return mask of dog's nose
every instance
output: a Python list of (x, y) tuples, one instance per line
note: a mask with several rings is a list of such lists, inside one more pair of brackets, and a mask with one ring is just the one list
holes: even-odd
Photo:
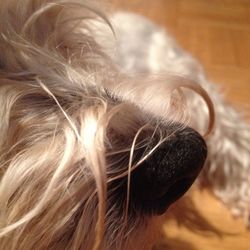
[(194, 130), (188, 127), (174, 131), (170, 132), (168, 139), (161, 144), (149, 158), (145, 161), (136, 169), (132, 172), (131, 181), (131, 197), (133, 205), (136, 209), (140, 209), (143, 213), (150, 214), (163, 214), (171, 204), (182, 196), (190, 187), (200, 172), (204, 164), (207, 154), (207, 147), (205, 142), (201, 135)]

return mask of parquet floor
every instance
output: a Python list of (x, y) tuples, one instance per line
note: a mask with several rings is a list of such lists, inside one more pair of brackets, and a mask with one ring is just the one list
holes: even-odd
[[(123, 0), (112, 0), (113, 8), (132, 11), (143, 14), (168, 29), (168, 30), (184, 48), (193, 54), (204, 65), (208, 78), (213, 81), (220, 84), (221, 88), (225, 91), (227, 99), (236, 106), (246, 108), (246, 115), (248, 120), (250, 113), (250, 0)], [(201, 192), (194, 190), (193, 198), (200, 211), (209, 222), (217, 228), (226, 232), (224, 236), (220, 237), (215, 235), (207, 234), (197, 234), (183, 227), (179, 227), (173, 222), (165, 223), (164, 230), (166, 241), (158, 250), (250, 250), (250, 230), (245, 229), (242, 219), (233, 219), (226, 208), (211, 195), (207, 192)]]

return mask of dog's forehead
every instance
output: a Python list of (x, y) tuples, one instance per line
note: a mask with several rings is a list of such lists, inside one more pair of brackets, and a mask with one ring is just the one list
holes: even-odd
[[(188, 120), (189, 112), (192, 113), (191, 107), (193, 103), (197, 103), (200, 108), (206, 110), (206, 105), (200, 96), (196, 94), (185, 93), (185, 97), (189, 98), (190, 107), (185, 105), (184, 97), (173, 91), (181, 85), (196, 85), (193, 89), (199, 86), (196, 82), (200, 80), (195, 78), (200, 67), (195, 60), (190, 60), (190, 56), (177, 46), (173, 39), (169, 36), (167, 32), (145, 18), (137, 15), (123, 12), (114, 13), (110, 18), (112, 26), (113, 24), (114, 33), (105, 23), (92, 20), (92, 23), (95, 28), (94, 31), (96, 41), (103, 46), (104, 50), (116, 65), (121, 76), (126, 74), (126, 79), (122, 79), (116, 78), (116, 81), (110, 81), (104, 82), (104, 86), (108, 91), (113, 99), (131, 103), (137, 106), (144, 112), (162, 120), (173, 120), (181, 122), (185, 115)], [(210, 108), (211, 118), (213, 115), (212, 107)], [(207, 106), (213, 107), (210, 101)], [(207, 101), (208, 97), (203, 100)]]

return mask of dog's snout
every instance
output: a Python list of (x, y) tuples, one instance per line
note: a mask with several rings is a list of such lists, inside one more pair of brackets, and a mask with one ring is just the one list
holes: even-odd
[(155, 214), (159, 214), (164, 213), (169, 206), (186, 192), (190, 187), (200, 172), (204, 164), (207, 154), (207, 148), (204, 139), (194, 130), (188, 127), (170, 133), (166, 141), (164, 141), (150, 157), (145, 161), (132, 173), (131, 182), (131, 194), (135, 204), (139, 209), (146, 213)]

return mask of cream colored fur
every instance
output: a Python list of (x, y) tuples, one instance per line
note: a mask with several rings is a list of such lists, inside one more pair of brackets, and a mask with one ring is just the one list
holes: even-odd
[[(129, 184), (127, 198), (122, 202), (123, 212), (117, 210), (113, 196), (116, 190), (109, 190), (108, 186), (113, 182), (123, 178), (130, 178), (131, 172), (142, 162), (167, 138), (163, 128), (177, 121), (183, 126), (190, 125), (205, 136), (210, 151), (205, 170), (200, 177), (200, 181), (205, 181), (220, 199), (233, 210), (240, 214), (249, 216), (250, 193), (249, 189), (250, 177), (250, 128), (233, 108), (225, 103), (214, 85), (208, 83), (200, 66), (194, 59), (180, 49), (164, 31), (142, 17), (125, 13), (113, 14), (108, 19), (94, 1), (78, 0), (71, 1), (29, 0), (1, 0), (0, 5), (0, 164), (1, 169), (0, 196), (0, 249), (26, 250), (37, 249), (151, 249), (162, 220), (162, 217), (140, 216), (128, 213), (129, 199)], [(133, 155), (137, 148), (150, 142), (152, 137), (158, 138), (158, 143), (138, 161), (134, 161)]]

